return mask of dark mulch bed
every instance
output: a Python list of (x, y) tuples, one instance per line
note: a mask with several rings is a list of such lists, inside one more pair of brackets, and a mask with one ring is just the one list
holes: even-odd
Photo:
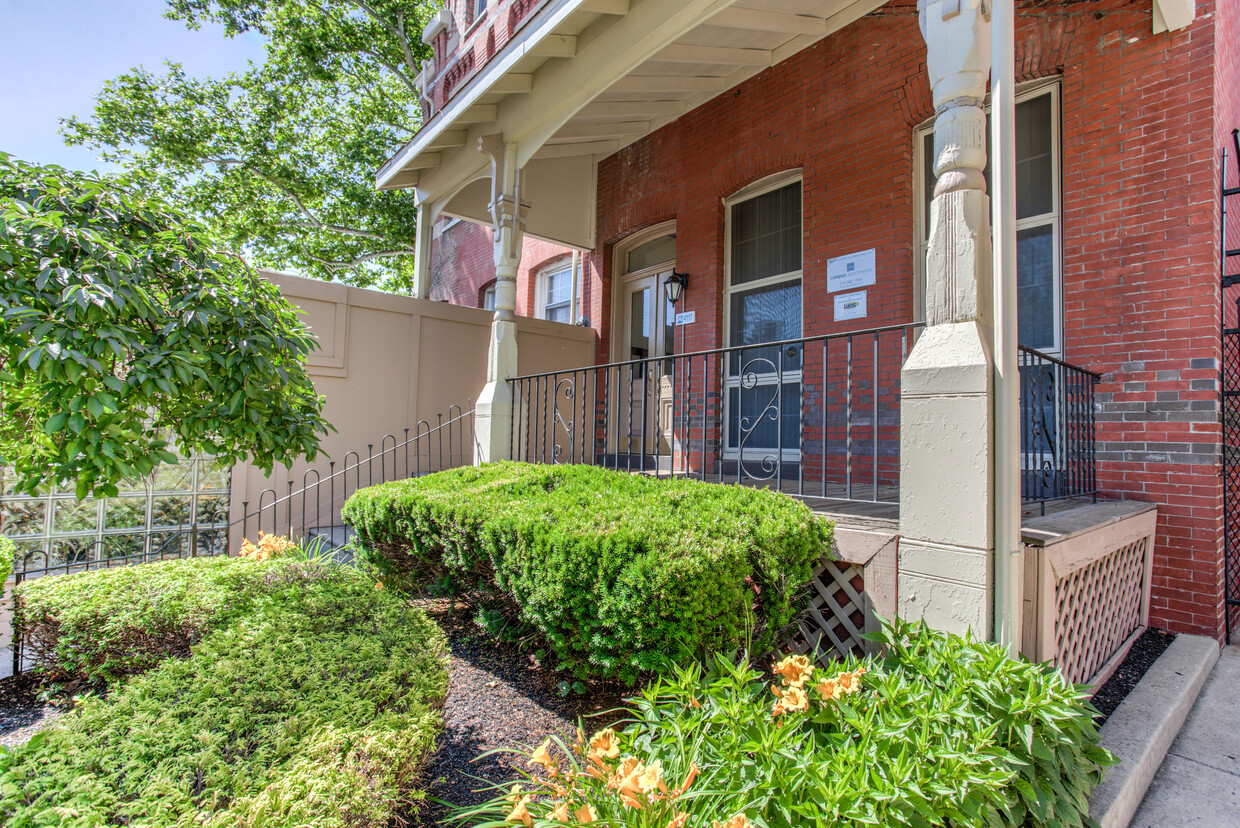
[(45, 680), (39, 673), (28, 672), (0, 679), (0, 746), (13, 747), (24, 743), (38, 731), (52, 724), (62, 713), (61, 709), (43, 700), (41, 696), (47, 687)]
[[(476, 805), (492, 797), (491, 786), (514, 778), (525, 763), (524, 755), (494, 754), (481, 758), (483, 754), (498, 748), (521, 748), (538, 745), (548, 736), (557, 735), (568, 744), (574, 738), (579, 717), (585, 720), (584, 729), (590, 733), (620, 719), (623, 689), (612, 685), (590, 686), (586, 693), (561, 696), (557, 687), (566, 676), (512, 643), (497, 642), (473, 622), (475, 610), (471, 605), (440, 600), (420, 602), (447, 635), (451, 649), (449, 692), (443, 711), (445, 728), (428, 772), (432, 781), (427, 789), (429, 797), (459, 806)], [(433, 802), (416, 815), (422, 826), (440, 825), (451, 815), (451, 807)]]
[(1104, 723), (1175, 638), (1175, 634), (1149, 628), (1135, 641), (1122, 662), (1112, 675), (1093, 696), (1093, 703), (1100, 715), (1094, 718), (1099, 727)]

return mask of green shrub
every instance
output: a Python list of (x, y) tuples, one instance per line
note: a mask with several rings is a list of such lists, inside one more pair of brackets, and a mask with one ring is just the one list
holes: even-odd
[(683, 480), (658, 480), (591, 467), (505, 463), (466, 468), (360, 490), (346, 503), (343, 514), (365, 548), (362, 557), (392, 585), (412, 589), (446, 571), (466, 584), (496, 590), (512, 602), (524, 622), (542, 633), (555, 656), (579, 674), (634, 681), (639, 673), (659, 668), (668, 657), (726, 651), (747, 645), (764, 652), (795, 616), (797, 594), (833, 541), (831, 524), (813, 515), (802, 503), (772, 491)]
[(3, 600), (7, 587), (7, 581), (13, 570), (16, 551), (14, 543), (8, 538), (4, 536), (0, 536), (0, 600)]
[[(63, 825), (205, 826), (215, 828), (386, 826), (423, 794), (416, 789), (419, 775), (440, 728), (438, 711), (447, 690), (446, 641), (426, 615), (351, 569), (324, 563), (298, 563), (296, 577), (277, 563), (244, 562), (248, 567), (275, 575), (268, 588), (252, 602), (250, 610), (196, 644), (189, 659), (170, 659), (101, 698), (88, 698), (56, 728), (37, 735), (25, 746), (0, 755), (0, 822), (10, 828)], [(214, 570), (215, 561), (186, 561), (187, 567)]]
[(469, 815), (488, 827), (547, 818), (564, 802), (568, 825), (582, 824), (589, 815), (611, 826), (666, 826), (684, 813), (687, 826), (756, 824), (768, 828), (839, 825), (914, 826), (1089, 826), (1087, 795), (1114, 759), (1099, 747), (1090, 709), (1078, 691), (1051, 668), (1008, 659), (998, 646), (933, 633), (924, 626), (896, 622), (888, 631), (889, 656), (815, 671), (800, 682), (802, 696), (788, 690), (802, 667), (792, 657), (782, 664), (786, 676), (768, 686), (755, 671), (719, 658), (710, 676), (693, 667), (647, 687), (636, 701), (636, 718), (616, 737), (607, 730), (591, 739), (587, 755), (562, 749), (555, 755), (535, 753), (531, 762), (560, 763), (556, 773), (524, 778), (525, 791), (498, 797)]
[(90, 682), (108, 682), (149, 669), (168, 656), (183, 657), (208, 631), (219, 628), (246, 611), (277, 570), (257, 566), (251, 561), (235, 558), (221, 557), (158, 562), (27, 581), (15, 590), (18, 608), (15, 624), (22, 636), (24, 649), (38, 667), (62, 678), (82, 678)]

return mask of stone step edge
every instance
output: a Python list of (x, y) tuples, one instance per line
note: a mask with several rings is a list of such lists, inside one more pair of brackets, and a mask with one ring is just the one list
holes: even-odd
[(1127, 828), (1168, 751), (1182, 727), (1221, 652), (1219, 642), (1209, 637), (1180, 634), (1156, 661), (1104, 724), (1100, 732), (1100, 745), (1119, 757), (1122, 763), (1110, 768), (1103, 781), (1090, 795), (1090, 816), (1104, 828)]

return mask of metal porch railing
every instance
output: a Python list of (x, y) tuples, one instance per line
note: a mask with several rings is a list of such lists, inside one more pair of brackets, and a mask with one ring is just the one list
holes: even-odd
[[(625, 361), (518, 377), (510, 381), (514, 398), (513, 457), (530, 462), (591, 464), (630, 472), (777, 488), (795, 496), (878, 503), (898, 503), (899, 463), (900, 371), (922, 324), (914, 324)], [(1097, 374), (1023, 346), (1020, 350), (1023, 478), (1022, 497), (1028, 504), (1097, 493), (1094, 403)]]
[(1026, 503), (1040, 503), (1044, 512), (1046, 502), (1069, 498), (1096, 497), (1098, 490), (1096, 465), (1095, 408), (1095, 387), (1101, 375), (1024, 346), (1019, 346), (1018, 361), (1021, 383), (1021, 404), (1022, 500)]
[[(149, 529), (141, 553), (110, 555), (100, 540), (75, 548), (58, 561), (46, 550), (19, 556), (13, 569), (14, 585), (36, 578), (180, 558), (215, 556), (237, 551), (243, 539), (256, 540), (259, 530), (299, 539), (319, 535), (334, 546), (343, 546), (346, 532), (336, 519), (340, 508), (353, 492), (366, 486), (418, 476), (473, 463), (474, 413), (472, 402), (465, 407), (451, 405), (446, 419), (440, 414), (435, 425), (421, 419), (412, 430), (404, 429), (403, 441), (390, 433), (383, 436), (377, 448), (371, 443), (364, 458), (358, 451), (350, 451), (341, 458), (339, 471), (336, 461), (329, 461), (326, 476), (313, 467), (303, 473), (300, 485), (289, 479), (283, 497), (273, 487), (262, 490), (253, 509), (249, 500), (242, 502), (241, 516), (230, 522), (213, 522)], [(13, 673), (21, 672), (22, 660), (20, 641), (13, 638)]]
[(515, 419), (513, 457), (531, 462), (592, 464), (625, 471), (774, 487), (798, 496), (890, 503), (898, 502), (900, 370), (922, 324), (913, 324), (639, 359), (511, 379)]

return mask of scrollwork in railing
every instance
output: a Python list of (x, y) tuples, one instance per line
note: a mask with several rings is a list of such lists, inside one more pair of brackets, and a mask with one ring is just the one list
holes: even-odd
[[(738, 446), (739, 452), (738, 463), (743, 475), (759, 481), (771, 480), (779, 470), (779, 458), (774, 454), (769, 453), (762, 456), (759, 461), (760, 474), (754, 474), (745, 469), (745, 452), (748, 441), (760, 424), (767, 420), (774, 421), (776, 429), (781, 428), (780, 415), (781, 386), (778, 380), (772, 387), (773, 393), (756, 416), (751, 418), (738, 411)], [(741, 367), (739, 385), (742, 390), (755, 390), (759, 385), (759, 373), (770, 375), (778, 373), (778, 368), (774, 360), (766, 357), (755, 357), (747, 362)], [(764, 365), (769, 367), (769, 371), (758, 371)]]
[[(552, 393), (553, 423), (557, 424), (563, 429), (564, 435), (562, 439), (570, 441), (574, 433), (575, 419), (573, 415), (574, 409), (573, 402), (576, 397), (576, 379), (575, 374), (567, 378), (560, 379), (556, 382)], [(565, 447), (560, 439), (556, 439), (553, 445), (552, 452), (553, 461), (557, 464), (562, 464), (566, 461), (560, 459)], [(558, 402), (561, 396), (568, 402), (569, 417), (565, 417)], [(569, 461), (573, 460), (570, 455)]]

